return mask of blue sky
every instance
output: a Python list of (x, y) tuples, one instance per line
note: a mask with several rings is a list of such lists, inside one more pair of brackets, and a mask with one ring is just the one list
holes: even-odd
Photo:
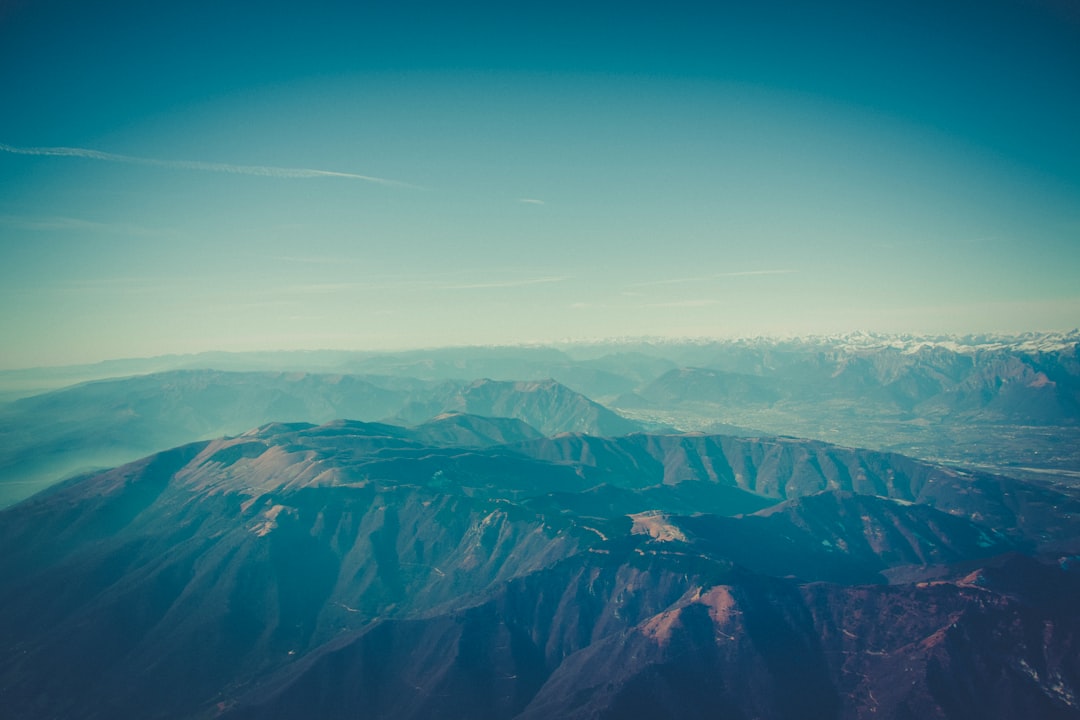
[(0, 368), (217, 349), (392, 348), (625, 336), (720, 336), (844, 331), (966, 332), (1068, 329), (1080, 325), (1080, 13), (1064, 0), (1018, 3), (764, 3), (736, 5), (510, 4), (185, 3), (169, 7), (141, 2), (82, 3), (15, 0), (0, 8)]

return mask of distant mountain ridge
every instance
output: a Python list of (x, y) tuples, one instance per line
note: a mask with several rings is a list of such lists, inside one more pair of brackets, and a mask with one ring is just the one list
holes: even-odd
[(994, 350), (1009, 349), (1024, 352), (1040, 352), (1060, 350), (1080, 343), (1080, 328), (1067, 331), (1054, 331), (1011, 333), (925, 334), (915, 333), (887, 333), (858, 330), (831, 334), (787, 335), (761, 335), (730, 338), (702, 337), (622, 337), (582, 340), (556, 344), (555, 348), (568, 348), (589, 347), (595, 352), (601, 352), (606, 348), (630, 349), (636, 351), (648, 348), (684, 348), (721, 347), (764, 348), (768, 347), (805, 348), (827, 348), (853, 350), (896, 348), (913, 352), (925, 347), (940, 347), (956, 351)]
[[(487, 381), (437, 383), (418, 379), (330, 374), (183, 370), (121, 379), (97, 381), (19, 400), (0, 413), (0, 507), (73, 472), (117, 464), (181, 443), (243, 431), (273, 421), (300, 421), (322, 423), (341, 417), (372, 421), (405, 416), (407, 423), (422, 423), (439, 414), (453, 412), (516, 419), (543, 432), (570, 431), (614, 435), (639, 430), (643, 427), (553, 381), (515, 383)], [(505, 427), (507, 441), (531, 436), (526, 429)]]
[(587, 395), (605, 396), (621, 392), (617, 387), (601, 388), (604, 383), (640, 385), (675, 367), (699, 365), (702, 351), (734, 355), (772, 351), (798, 353), (829, 351), (863, 354), (869, 351), (898, 350), (906, 354), (929, 350), (963, 354), (997, 351), (1025, 354), (1054, 353), (1080, 345), (1080, 329), (1064, 332), (1034, 332), (1015, 334), (924, 335), (857, 332), (793, 337), (762, 336), (735, 338), (607, 338), (543, 345), (473, 346), (397, 351), (352, 351), (342, 350), (258, 352), (214, 352), (111, 360), (93, 364), (0, 370), (0, 395), (14, 392), (27, 394), (93, 380), (180, 370), (215, 369), (238, 372), (295, 372), (412, 377), (430, 380), (469, 380), (480, 377), (502, 380), (542, 379), (549, 376)]
[[(846, 445), (889, 450), (937, 461), (1027, 478), (1080, 484), (1080, 332), (1003, 337), (929, 338), (859, 334), (817, 338), (580, 345), (552, 347), (455, 348), (387, 354), (334, 352), (267, 354), (217, 354), (154, 359), (152, 364), (216, 362), (231, 366), (335, 367), (335, 372), (183, 370), (96, 381), (0, 404), (0, 507), (72, 474), (111, 466), (185, 442), (238, 432), (271, 421), (325, 422), (338, 418), (418, 424), (445, 412), (516, 418), (544, 433), (579, 432), (603, 436), (668, 429), (810, 437)], [(135, 370), (141, 361), (127, 361), (86, 371)], [(68, 368), (66, 378), (83, 370)]]
[(579, 432), (594, 435), (619, 435), (642, 430), (642, 425), (620, 416), (603, 406), (553, 380), (508, 382), (480, 379), (463, 386), (449, 383), (447, 394), (407, 404), (398, 414), (408, 421), (413, 422), (432, 417), (434, 408), (439, 408), (436, 412), (454, 411), (492, 417), (505, 417), (519, 419), (533, 426), (545, 435), (563, 432)]
[(922, 418), (938, 422), (949, 419), (1038, 424), (1080, 424), (1080, 357), (1075, 344), (1051, 351), (1028, 354), (1005, 348), (973, 348), (970, 353), (960, 353), (944, 347), (922, 344), (912, 350), (887, 345), (852, 349), (832, 347), (813, 352), (803, 347), (765, 346), (731, 347), (727, 353), (702, 354), (700, 366), (686, 366), (671, 370), (616, 404), (625, 406), (652, 405), (669, 409), (685, 405), (711, 405), (767, 408), (780, 404), (809, 412), (814, 403), (858, 402), (888, 417)]

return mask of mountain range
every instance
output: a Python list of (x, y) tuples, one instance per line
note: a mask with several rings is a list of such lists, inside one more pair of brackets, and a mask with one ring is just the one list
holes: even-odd
[(625, 342), (553, 347), (457, 349), (388, 354), (332, 352), (178, 357), (0, 374), (0, 547), (0, 703), (5, 717), (214, 719), (295, 718), (831, 718), (1080, 718), (1080, 334), (925, 339), (876, 336), (673, 343)]
[(238, 433), (271, 421), (325, 422), (339, 417), (373, 421), (393, 418), (400, 422), (420, 423), (442, 412), (467, 412), (478, 416), (515, 418), (543, 433), (571, 431), (598, 434), (621, 434), (643, 427), (553, 381), (529, 382), (477, 381), (436, 381), (378, 376), (269, 372), (231, 372), (211, 370), (185, 370), (90, 382), (18, 400), (0, 412), (0, 506), (7, 505), (73, 473), (120, 464), (183, 443)]
[[(883, 336), (857, 333), (828, 337), (680, 342), (628, 341), (541, 347), (456, 348), (390, 353), (336, 352), (209, 354), (120, 361), (88, 366), (0, 372), (0, 428), (0, 505), (6, 505), (74, 472), (107, 467), (186, 442), (239, 432), (272, 421), (324, 422), (337, 418), (417, 423), (444, 411), (517, 417), (547, 434), (561, 430), (612, 436), (641, 429), (787, 435), (897, 452), (930, 460), (1034, 479), (1049, 476), (1065, 482), (1080, 482), (1080, 331), (1071, 333), (954, 337)], [(593, 408), (581, 414), (578, 402)]]
[(290, 718), (313, 717), (473, 718), (711, 716), (721, 711), (736, 717), (1078, 717), (1080, 492), (956, 470), (897, 456), (789, 438), (633, 434), (612, 438), (566, 433), (544, 438), (521, 423), (455, 413), (412, 428), (382, 423), (272, 424), (228, 438), (185, 445), (117, 468), (68, 480), (1, 513), (0, 702), (16, 717)]

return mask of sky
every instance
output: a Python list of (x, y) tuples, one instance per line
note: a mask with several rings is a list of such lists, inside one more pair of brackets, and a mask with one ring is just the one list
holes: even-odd
[(664, 3), (191, 2), (0, 0), (0, 369), (214, 350), (385, 349), (626, 337), (718, 337), (871, 331), (915, 333), (1068, 330), (1080, 324), (1080, 8), (1069, 0), (877, 3), (855, 2)]

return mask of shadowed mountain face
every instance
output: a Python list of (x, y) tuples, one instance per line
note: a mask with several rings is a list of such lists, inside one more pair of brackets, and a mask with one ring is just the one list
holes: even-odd
[(413, 435), (416, 439), (429, 445), (465, 447), (485, 447), (539, 439), (543, 437), (540, 431), (522, 420), (509, 417), (488, 417), (461, 412), (445, 412), (413, 428)]
[(108, 471), (69, 480), (0, 513), (0, 702), (11, 717), (120, 718), (504, 718), (687, 717), (848, 718), (1079, 717), (1080, 576), (1071, 555), (1080, 532), (1080, 499), (1068, 490), (952, 470), (896, 456), (789, 439), (637, 434), (612, 439), (569, 434), (546, 438), (517, 421), (449, 414), (417, 428), (349, 421), (268, 425), (236, 437), (190, 444)]

